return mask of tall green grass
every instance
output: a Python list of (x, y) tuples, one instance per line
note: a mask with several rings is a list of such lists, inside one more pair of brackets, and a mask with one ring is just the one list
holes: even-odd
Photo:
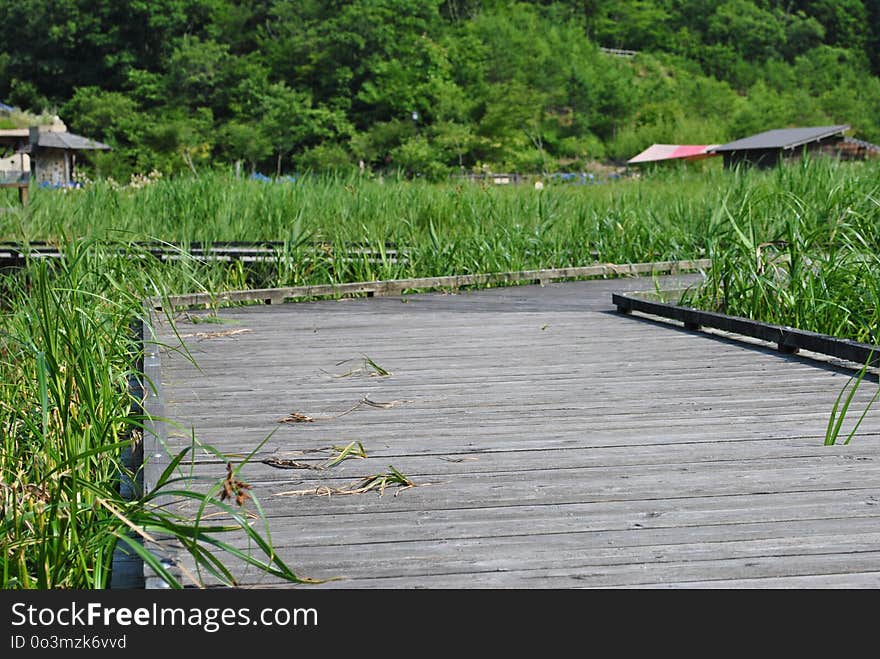
[(772, 184), (771, 189), (750, 188), (740, 195), (729, 194), (719, 203), (707, 231), (708, 253), (713, 262), (706, 284), (697, 290), (688, 292), (683, 301), (693, 306), (873, 344), (880, 340), (880, 185), (876, 166), (836, 167), (826, 162), (808, 160), (767, 173), (766, 180)]
[[(756, 244), (785, 240), (796, 219), (797, 238), (807, 246), (856, 238), (850, 227), (869, 245), (877, 245), (880, 223), (876, 223), (880, 163), (838, 163), (818, 160), (792, 164), (768, 172), (674, 169), (653, 171), (639, 179), (590, 185), (547, 184), (541, 192), (528, 185), (499, 186), (461, 181), (441, 184), (361, 177), (316, 177), (272, 183), (237, 178), (223, 173), (162, 180), (138, 189), (117, 189), (102, 181), (78, 191), (35, 190), (29, 208), (0, 214), (0, 241), (63, 240), (58, 232), (104, 240), (162, 240), (176, 243), (268, 240), (285, 242), (288, 252), (273, 266), (239, 265), (237, 270), (206, 275), (214, 279), (237, 278), (242, 285), (278, 286), (585, 265), (597, 262), (630, 262), (695, 258), (740, 249), (731, 225), (754, 231)], [(398, 250), (399, 259), (351, 258), (347, 248), (355, 242), (381, 254), (390, 244)]]
[[(144, 295), (163, 295), (166, 280), (188, 281), (185, 271), (171, 277), (134, 250), (121, 254), (89, 241), (68, 241), (62, 261), (35, 261), (25, 271), (0, 277), (4, 297), (0, 336), (0, 578), (1, 588), (104, 588), (111, 582), (113, 552), (120, 543), (140, 555), (172, 586), (184, 585), (158, 560), (158, 536), (175, 537), (193, 556), (202, 579), (210, 576), (224, 583), (234, 583), (234, 576), (225, 566), (225, 555), (241, 559), (285, 579), (299, 581), (294, 572), (274, 555), (270, 545), (237, 507), (217, 499), (220, 482), (206, 496), (180, 488), (180, 468), (189, 451), (177, 455), (152, 492), (136, 492), (132, 499), (122, 496), (120, 485), (138, 480), (120, 458), (142, 432), (144, 418), (137, 414), (129, 384), (140, 347), (130, 331), (131, 320), (139, 316)], [(248, 535), (258, 551), (246, 556), (222, 539), (224, 534), (233, 531)], [(200, 514), (189, 518), (165, 503), (168, 497), (197, 499)], [(206, 522), (207, 511), (223, 513), (223, 521)]]
[[(114, 189), (102, 181), (81, 191), (61, 192), (35, 189), (31, 205), (22, 212), (0, 215), (0, 240), (54, 240), (59, 225), (73, 235), (116, 240), (156, 239), (177, 243), (227, 241), (284, 241), (290, 252), (271, 283), (284, 285), (571, 266), (597, 262), (624, 262), (696, 257), (705, 246), (698, 229), (711, 217), (711, 201), (705, 193), (715, 185), (694, 175), (682, 174), (672, 183), (666, 180), (606, 183), (588, 186), (549, 185), (539, 192), (530, 186), (492, 186), (467, 182), (432, 184), (414, 181), (323, 177), (291, 182), (265, 183), (217, 173), (196, 178), (166, 179), (139, 189)], [(405, 258), (380, 262), (347, 258), (350, 243), (363, 244), (379, 252), (390, 242)], [(310, 247), (317, 242), (325, 246), (319, 253)]]

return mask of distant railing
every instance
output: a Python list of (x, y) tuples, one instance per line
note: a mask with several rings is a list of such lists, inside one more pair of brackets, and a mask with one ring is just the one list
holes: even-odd
[(636, 51), (623, 49), (611, 48), (600, 47), (600, 51), (605, 54), (619, 57), (630, 58), (634, 57), (639, 54), (640, 51)]
[[(185, 244), (142, 242), (132, 244), (140, 249), (130, 250), (120, 246), (116, 251), (121, 255), (127, 255), (140, 259), (147, 253), (164, 262), (186, 260), (280, 264), (288, 261), (292, 258), (346, 262), (364, 262), (376, 264), (405, 264), (409, 258), (408, 254), (399, 250), (394, 243), (386, 242), (383, 246), (354, 243), (339, 245), (317, 242), (306, 243), (296, 248), (291, 248), (283, 242), (272, 241), (252, 242), (218, 242), (209, 243), (193, 242)], [(43, 242), (26, 243), (0, 243), (0, 268), (15, 267), (24, 267), (31, 259), (61, 259), (64, 253), (57, 245)]]
[(525, 175), (517, 173), (491, 173), (487, 174), (481, 173), (468, 173), (453, 176), (455, 178), (464, 179), (472, 181), (476, 181), (487, 182), (499, 185), (515, 184), (527, 181), (530, 178), (534, 178), (538, 175)]
[(474, 173), (452, 175), (452, 179), (488, 183), (498, 185), (519, 184), (536, 182), (578, 184), (597, 184), (620, 179), (621, 175), (618, 171), (604, 174), (595, 174), (587, 172), (555, 172), (541, 174), (533, 173), (529, 174), (509, 173), (490, 174)]

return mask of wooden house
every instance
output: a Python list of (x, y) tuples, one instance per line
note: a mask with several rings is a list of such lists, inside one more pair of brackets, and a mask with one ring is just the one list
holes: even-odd
[(108, 150), (110, 146), (66, 131), (66, 127), (59, 123), (55, 126), (0, 130), (0, 187), (17, 188), (22, 203), (27, 203), (28, 189), (31, 182), (47, 187), (66, 187), (73, 184), (77, 152), (87, 150)]
[(29, 132), (29, 152), (31, 164), (31, 177), (36, 183), (56, 187), (64, 187), (74, 182), (74, 173), (77, 152), (87, 150), (110, 150), (108, 145), (68, 132), (41, 131), (36, 127), (30, 127)]
[(865, 158), (880, 154), (880, 147), (846, 137), (845, 132), (850, 129), (850, 125), (834, 125), (814, 127), (777, 129), (767, 131), (715, 147), (711, 152), (722, 155), (726, 169), (739, 164), (751, 165), (764, 168), (774, 166), (786, 160), (799, 158), (806, 154), (823, 154), (845, 159)]

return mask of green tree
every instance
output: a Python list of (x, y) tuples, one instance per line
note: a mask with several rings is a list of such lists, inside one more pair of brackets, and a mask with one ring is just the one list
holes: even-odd
[(255, 172), (259, 164), (272, 156), (273, 146), (258, 120), (250, 123), (234, 120), (223, 125), (219, 135), (218, 149), (221, 156), (226, 160), (236, 163), (243, 161), (247, 163), (251, 172)]
[(313, 146), (327, 139), (347, 134), (350, 128), (343, 113), (322, 107), (314, 107), (310, 93), (295, 90), (282, 83), (274, 83), (262, 97), (259, 120), (262, 131), (271, 145), (276, 160), (275, 167), (276, 176), (281, 174), (284, 159), (295, 150)]

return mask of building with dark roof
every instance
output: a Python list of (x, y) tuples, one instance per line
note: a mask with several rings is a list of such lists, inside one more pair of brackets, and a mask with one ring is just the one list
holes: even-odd
[(73, 184), (77, 153), (86, 150), (110, 150), (108, 145), (68, 132), (63, 124), (58, 122), (50, 126), (0, 130), (0, 188), (17, 188), (22, 202), (27, 203), (29, 185), (32, 181), (42, 186), (55, 187), (66, 187)]
[(844, 132), (850, 129), (849, 124), (817, 127), (776, 129), (767, 131), (715, 147), (711, 152), (723, 155), (725, 168), (740, 164), (744, 164), (762, 167), (772, 167), (787, 159), (800, 157), (805, 153), (822, 152), (840, 156), (848, 150), (843, 146), (848, 143)]
[(67, 132), (42, 131), (32, 126), (29, 130), (29, 141), (28, 150), (31, 166), (31, 177), (39, 184), (55, 186), (66, 186), (73, 182), (77, 151), (90, 150), (109, 150), (110, 146), (82, 136)]

